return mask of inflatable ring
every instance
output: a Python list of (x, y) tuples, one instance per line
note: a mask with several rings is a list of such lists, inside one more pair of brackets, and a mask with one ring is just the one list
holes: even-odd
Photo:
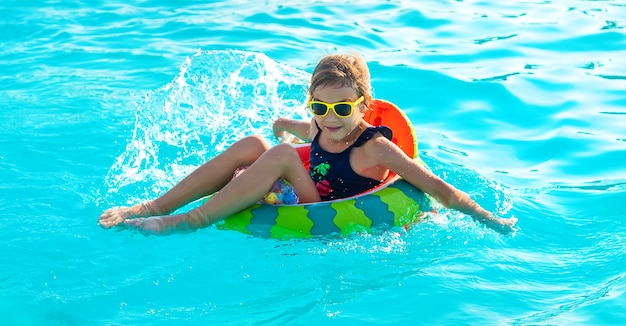
[[(373, 189), (352, 197), (329, 201), (305, 204), (284, 205), (272, 205), (262, 202), (245, 209), (225, 219), (217, 227), (221, 229), (235, 230), (248, 234), (270, 238), (303, 238), (336, 234), (345, 235), (363, 231), (384, 230), (394, 227), (405, 227), (420, 220), (424, 213), (432, 210), (430, 198), (421, 191), (391, 172), (387, 179), (380, 185)], [(417, 141), (411, 122), (400, 109), (388, 101), (374, 100), (365, 116), (366, 121), (374, 126), (385, 125), (392, 129), (394, 142), (409, 156), (418, 159), (417, 150)], [(310, 144), (295, 145), (304, 165), (308, 169)]]

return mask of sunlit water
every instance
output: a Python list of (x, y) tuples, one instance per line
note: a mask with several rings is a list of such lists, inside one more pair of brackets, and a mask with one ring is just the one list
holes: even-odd
[[(626, 5), (618, 1), (526, 1), (495, 3), (468, 1), (351, 2), (321, 1), (314, 4), (279, 2), (144, 1), (139, 4), (105, 1), (47, 1), (3, 1), (0, 5), (0, 134), (0, 320), (4, 324), (341, 324), (619, 324), (626, 320), (626, 103)], [(370, 64), (375, 97), (389, 100), (402, 107), (416, 126), (422, 159), (439, 175), (465, 191), (486, 208), (501, 215), (519, 217), (519, 231), (506, 237), (476, 224), (469, 216), (446, 210), (409, 229), (339, 238), (285, 241), (264, 239), (212, 227), (189, 234), (150, 238), (124, 230), (105, 230), (96, 225), (97, 216), (107, 208), (157, 197), (200, 164), (246, 134), (271, 134), (267, 123), (278, 116), (305, 117), (304, 96), (312, 68), (323, 54), (358, 50)]]

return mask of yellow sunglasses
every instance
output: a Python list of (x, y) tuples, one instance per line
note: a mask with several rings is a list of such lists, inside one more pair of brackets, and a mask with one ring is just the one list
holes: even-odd
[(353, 113), (355, 106), (364, 101), (364, 96), (360, 96), (356, 101), (352, 102), (346, 101), (344, 102), (328, 103), (320, 101), (309, 101), (308, 105), (313, 115), (320, 117), (325, 117), (331, 109), (337, 117), (344, 118), (350, 117)]

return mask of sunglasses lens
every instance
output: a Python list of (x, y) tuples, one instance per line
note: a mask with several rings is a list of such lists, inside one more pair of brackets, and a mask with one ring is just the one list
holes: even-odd
[(348, 104), (337, 104), (334, 108), (337, 115), (341, 117), (345, 117), (350, 115), (352, 107)]
[(311, 105), (311, 109), (313, 113), (313, 114), (323, 116), (321, 115), (325, 115), (327, 112), (328, 108), (325, 104), (319, 103), (312, 103)]

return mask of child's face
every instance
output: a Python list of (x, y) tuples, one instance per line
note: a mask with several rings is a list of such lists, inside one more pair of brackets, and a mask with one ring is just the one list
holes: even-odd
[[(326, 135), (332, 140), (339, 141), (348, 137), (363, 119), (363, 104), (358, 104), (354, 109), (352, 115), (346, 118), (338, 117), (331, 109), (325, 117), (314, 116), (319, 126)], [(347, 102), (354, 102), (359, 98), (358, 94), (353, 88), (349, 87), (323, 86), (318, 86), (312, 94), (314, 101), (320, 101), (328, 103)]]

